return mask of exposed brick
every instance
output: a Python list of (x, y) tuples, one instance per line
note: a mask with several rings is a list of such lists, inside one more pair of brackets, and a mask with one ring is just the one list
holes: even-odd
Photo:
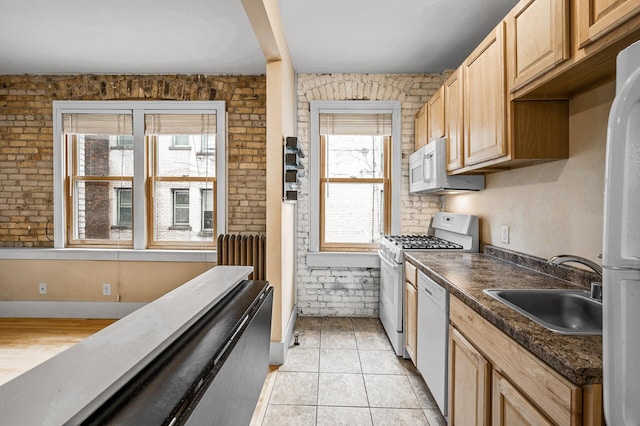
[[(229, 169), (238, 169), (247, 162), (252, 169), (243, 169), (237, 175), (229, 174), (228, 183), (229, 194), (238, 193), (238, 188), (251, 188), (252, 212), (255, 216), (241, 218), (242, 222), (236, 221), (234, 210), (245, 197), (235, 200), (229, 196), (228, 232), (265, 232), (266, 214), (266, 80), (264, 76), (176, 75), (0, 75), (0, 173), (6, 177), (12, 174), (10, 184), (0, 179), (0, 197), (10, 199), (23, 199), (26, 193), (34, 192), (25, 202), (22, 211), (9, 210), (10, 203), (0, 203), (0, 223), (14, 223), (22, 233), (19, 241), (4, 227), (0, 228), (0, 247), (52, 247), (52, 242), (46, 237), (46, 224), (53, 214), (53, 133), (52, 100), (122, 100), (137, 99), (160, 100), (225, 100), (228, 112), (228, 149), (239, 153), (228, 158)], [(246, 148), (252, 149), (251, 153), (241, 152)], [(25, 231), (31, 225), (31, 232)]]
[[(425, 232), (433, 213), (440, 210), (440, 203), (437, 197), (408, 195), (408, 157), (414, 146), (413, 127), (415, 113), (443, 83), (442, 76), (435, 74), (392, 75), (386, 74), (349, 74), (311, 75), (299, 74), (297, 88), (298, 110), (298, 140), (304, 152), (309, 152), (310, 100), (400, 100), (402, 104), (402, 201), (401, 229), (402, 233)], [(309, 176), (303, 171), (299, 175), (301, 186), (298, 196), (298, 247), (297, 290), (299, 313), (305, 315), (378, 316), (379, 270), (368, 268), (310, 268), (306, 266), (306, 255), (309, 248), (309, 206), (307, 201), (309, 194)], [(309, 170), (309, 158), (302, 158), (305, 170)]]

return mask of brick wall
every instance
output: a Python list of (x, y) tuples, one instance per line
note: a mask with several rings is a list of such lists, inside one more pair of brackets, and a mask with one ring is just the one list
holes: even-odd
[(66, 75), (45, 76), (0, 75), (0, 247), (50, 247), (54, 244), (46, 237), (53, 235), (52, 223), (53, 207), (53, 147), (52, 100), (222, 100), (226, 102), (228, 122), (228, 232), (265, 232), (266, 222), (266, 126), (266, 80), (264, 76), (148, 75)]
[[(299, 74), (297, 92), (298, 108), (298, 137), (304, 151), (309, 153), (309, 109), (311, 100), (400, 100), (402, 107), (402, 206), (401, 233), (425, 232), (433, 213), (440, 210), (439, 197), (409, 195), (408, 190), (408, 157), (414, 148), (414, 116), (417, 111), (443, 83), (442, 75), (437, 74), (425, 75), (351, 74), (309, 75)], [(300, 175), (301, 189), (298, 196), (298, 213), (297, 248), (298, 271), (297, 284), (298, 307), (300, 315), (321, 315), (378, 316), (379, 282), (379, 270), (366, 268), (311, 268), (307, 266), (306, 255), (309, 248), (309, 179), (305, 171), (309, 169), (309, 158), (302, 159), (305, 168)]]

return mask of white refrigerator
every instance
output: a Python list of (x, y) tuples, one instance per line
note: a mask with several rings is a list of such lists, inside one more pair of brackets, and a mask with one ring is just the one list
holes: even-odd
[(621, 51), (617, 59), (616, 94), (609, 117), (607, 136), (604, 206), (603, 263), (603, 327), (604, 403), (606, 422), (610, 425), (640, 425), (640, 41)]

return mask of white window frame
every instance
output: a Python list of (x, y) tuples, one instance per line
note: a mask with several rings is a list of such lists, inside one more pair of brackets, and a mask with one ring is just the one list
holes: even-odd
[[(67, 209), (65, 195), (66, 167), (68, 160), (62, 135), (62, 115), (77, 113), (129, 113), (133, 114), (134, 144), (133, 210), (133, 250), (156, 252), (160, 250), (147, 249), (147, 212), (146, 193), (147, 157), (145, 147), (145, 129), (144, 120), (145, 114), (161, 113), (174, 114), (216, 114), (216, 178), (217, 182), (216, 203), (216, 224), (218, 233), (226, 233), (227, 178), (226, 141), (226, 114), (224, 101), (53, 101), (53, 132), (54, 142), (53, 146), (54, 174), (53, 178), (54, 224), (54, 249), (66, 249), (67, 222), (65, 213)], [(114, 249), (105, 248), (104, 251), (113, 251)], [(183, 252), (183, 250), (173, 250), (173, 252)], [(96, 253), (103, 251), (92, 249)], [(157, 256), (166, 259), (165, 255)]]
[(377, 253), (339, 252), (320, 252), (320, 243), (320, 133), (319, 118), (320, 114), (358, 113), (370, 114), (375, 113), (392, 113), (391, 182), (391, 233), (396, 234), (400, 233), (401, 215), (401, 198), (402, 160), (401, 101), (310, 101), (309, 192), (309, 251), (307, 255), (307, 265), (322, 267), (379, 267), (379, 259)]

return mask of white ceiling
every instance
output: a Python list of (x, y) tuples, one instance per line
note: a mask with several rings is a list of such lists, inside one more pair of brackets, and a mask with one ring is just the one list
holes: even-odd
[[(161, 74), (178, 73), (237, 74), (264, 74), (265, 60), (240, 0), (0, 0), (0, 74), (121, 73)], [(360, 72), (367, 73), (413, 73), (436, 72), (456, 67), (518, 0), (279, 0), (283, 24), (296, 71), (302, 73)]]

